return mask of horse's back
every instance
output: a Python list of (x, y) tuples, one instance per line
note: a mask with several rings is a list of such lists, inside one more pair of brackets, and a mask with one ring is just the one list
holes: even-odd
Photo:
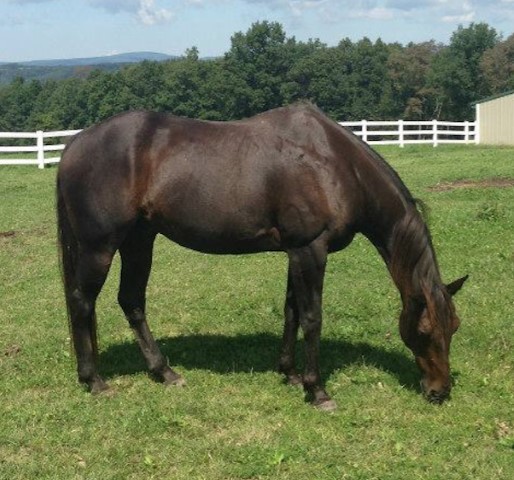
[(175, 120), (171, 122), (169, 129), (177, 137), (155, 170), (155, 177), (160, 180), (151, 183), (146, 198), (145, 210), (160, 223), (160, 229), (173, 240), (196, 249), (221, 253), (282, 249), (307, 244), (328, 228), (334, 217), (333, 202), (342, 195), (334, 185), (334, 165), (330, 158), (329, 146), (323, 129), (307, 108), (284, 108), (264, 113), (246, 120), (231, 122), (202, 122), (187, 120), (180, 124)]

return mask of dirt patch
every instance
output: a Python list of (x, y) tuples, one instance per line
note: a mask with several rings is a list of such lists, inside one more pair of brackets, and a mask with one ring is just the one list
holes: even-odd
[(6, 349), (5, 347), (4, 353), (3, 351), (5, 357), (15, 357), (19, 354), (21, 353), (21, 348), (19, 345), (13, 344), (15, 345), (9, 345)]
[(431, 191), (448, 191), (458, 189), (487, 188), (506, 188), (514, 186), (514, 178), (508, 178), (498, 177), (496, 178), (492, 178), (480, 180), (459, 180), (451, 182), (441, 182), (428, 188)]
[(16, 232), (13, 230), (9, 230), (11, 231), (6, 231), (0, 232), (0, 238), (3, 238), (12, 237), (16, 235)]

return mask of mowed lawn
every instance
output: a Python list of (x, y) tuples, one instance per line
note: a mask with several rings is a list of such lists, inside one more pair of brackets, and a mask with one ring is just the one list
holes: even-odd
[[(275, 369), (281, 334), (287, 260), (283, 254), (217, 257), (192, 252), (158, 238), (148, 293), (149, 322), (171, 365), (187, 379), (186, 388), (165, 388), (151, 379), (116, 300), (119, 264), (117, 257), (98, 303), (101, 372), (112, 385), (112, 393), (93, 397), (77, 384), (57, 260), (54, 203), (55, 166), (41, 171), (34, 167), (0, 167), (0, 479), (11, 479), (389, 479), (514, 479), (514, 189), (507, 180), (514, 179), (514, 148), (443, 146), (429, 147), (383, 148), (379, 150), (400, 174), (415, 196), (424, 200), (430, 208), (429, 222), (443, 277), (448, 282), (468, 273), (470, 278), (455, 300), (463, 324), (453, 340), (451, 360), (454, 388), (450, 401), (439, 407), (425, 402), (418, 389), (419, 375), (412, 356), (398, 335), (399, 296), (379, 256), (365, 239), (358, 236), (349, 248), (330, 257), (325, 285), (323, 338), (321, 348), (322, 370), (328, 389), (340, 407), (334, 414), (321, 413), (305, 403), (302, 390), (285, 385)], [(298, 357), (301, 364), (303, 347), (299, 342)]]

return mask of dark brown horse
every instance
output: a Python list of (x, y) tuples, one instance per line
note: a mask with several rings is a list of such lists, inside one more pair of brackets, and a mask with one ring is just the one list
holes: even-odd
[[(296, 104), (237, 122), (210, 122), (187, 119), (161, 113), (131, 112), (113, 117), (78, 134), (66, 148), (59, 168), (57, 185), (58, 223), (66, 299), (78, 368), (78, 378), (94, 393), (108, 388), (97, 372), (97, 350), (95, 304), (116, 251), (120, 252), (122, 266), (118, 300), (136, 336), (151, 373), (166, 384), (183, 384), (182, 378), (168, 366), (149, 329), (145, 316), (145, 292), (149, 275), (155, 236), (159, 233), (184, 246), (198, 251), (220, 254), (238, 254), (268, 251), (286, 251), (289, 261), (285, 310), (285, 322), (279, 368), (291, 383), (302, 383), (313, 404), (325, 410), (335, 406), (322, 385), (318, 364), (322, 309), (322, 291), (327, 254), (345, 248), (360, 231), (375, 245), (387, 265), (404, 303), (399, 326), (404, 343), (412, 350), (422, 374), (422, 388), (428, 400), (439, 403), (448, 397), (451, 387), (449, 355), (451, 337), (460, 324), (450, 297), (462, 287), (465, 277), (447, 286), (442, 283), (430, 235), (410, 193), (393, 169), (377, 153), (310, 104)], [(294, 347), (300, 325), (305, 337), (306, 362), (304, 375), (297, 375), (294, 363)]]

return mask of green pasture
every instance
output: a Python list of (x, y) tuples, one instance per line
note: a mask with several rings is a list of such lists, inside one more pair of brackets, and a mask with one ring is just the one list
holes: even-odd
[[(148, 294), (148, 319), (171, 365), (187, 379), (186, 388), (165, 388), (150, 378), (116, 300), (119, 264), (117, 258), (98, 303), (101, 371), (113, 387), (111, 393), (93, 397), (77, 384), (67, 325), (57, 259), (54, 204), (55, 167), (39, 170), (34, 166), (0, 167), (0, 479), (354, 479), (509, 480), (514, 478), (514, 187), (487, 183), (492, 179), (514, 179), (514, 148), (438, 146), (379, 149), (414, 193), (430, 207), (429, 222), (444, 279), (450, 281), (469, 273), (470, 279), (455, 300), (462, 324), (453, 341), (451, 358), (454, 387), (451, 400), (440, 407), (425, 402), (418, 389), (419, 375), (410, 352), (404, 347), (398, 333), (399, 297), (377, 252), (360, 236), (347, 249), (330, 257), (325, 283), (322, 370), (328, 389), (340, 408), (333, 414), (320, 412), (308, 405), (300, 389), (285, 385), (275, 369), (281, 333), (286, 270), (284, 254), (217, 257), (192, 252), (158, 238)], [(302, 342), (297, 353), (302, 363)]]

